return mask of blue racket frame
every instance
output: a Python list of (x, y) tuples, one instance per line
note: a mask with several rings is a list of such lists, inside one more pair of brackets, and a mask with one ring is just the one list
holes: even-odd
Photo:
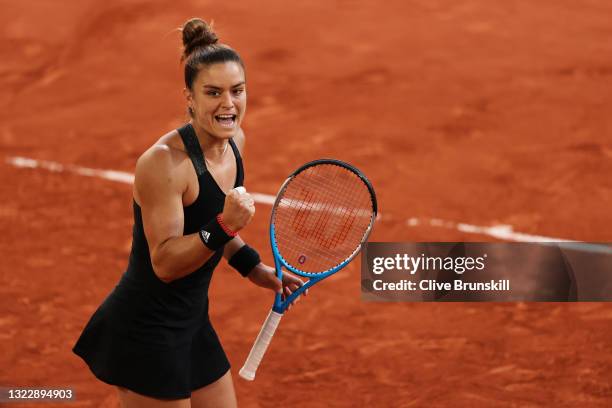
[(282, 294), (278, 293), (276, 294), (272, 310), (278, 313), (283, 314), (291, 303), (305, 291), (310, 287), (327, 277), (338, 271), (347, 265), (354, 257), (357, 252), (338, 265), (326, 271), (319, 273), (309, 273), (297, 269), (288, 264), (281, 256), (275, 241), (274, 228), (274, 224), (271, 222), (270, 229), (270, 239), (277, 277), (282, 283), (282, 267), (300, 276), (309, 278), (309, 280), (302, 286), (295, 291), (283, 301)]
[(310, 167), (321, 164), (329, 164), (343, 167), (351, 171), (359, 177), (365, 184), (370, 192), (373, 209), (373, 217), (370, 225), (364, 237), (363, 242), (366, 241), (372, 229), (374, 221), (378, 212), (378, 207), (375, 193), (371, 184), (367, 178), (357, 169), (347, 163), (334, 159), (318, 159), (305, 164), (291, 174), (283, 184), (280, 189), (273, 207), (271, 218), (269, 234), (272, 252), (274, 259), (276, 274), (277, 278), (282, 281), (282, 267), (300, 276), (309, 278), (308, 282), (296, 290), (286, 299), (282, 301), (282, 294), (276, 293), (272, 310), (277, 313), (283, 314), (292, 302), (310, 287), (343, 268), (359, 253), (361, 247), (358, 247), (346, 260), (334, 267), (322, 272), (312, 273), (302, 271), (293, 267), (281, 256), (276, 243), (275, 236), (275, 232), (273, 220), (275, 207), (282, 191), (284, 190), (291, 179), (301, 172)]

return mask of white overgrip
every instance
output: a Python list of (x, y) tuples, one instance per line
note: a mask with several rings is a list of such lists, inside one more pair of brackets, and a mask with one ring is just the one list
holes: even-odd
[(257, 369), (267, 349), (283, 315), (271, 310), (266, 319), (259, 333), (242, 369), (239, 371), (239, 375), (243, 378), (250, 381), (254, 380)]

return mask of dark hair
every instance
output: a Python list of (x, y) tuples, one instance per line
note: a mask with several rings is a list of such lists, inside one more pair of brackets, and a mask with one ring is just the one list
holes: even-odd
[(203, 66), (232, 61), (238, 63), (244, 69), (244, 64), (238, 53), (227, 45), (218, 43), (218, 38), (211, 26), (201, 19), (197, 18), (193, 18), (185, 22), (182, 28), (182, 39), (184, 48), (181, 60), (185, 62), (185, 70), (184, 72), (186, 88), (191, 89), (194, 81), (199, 71)]

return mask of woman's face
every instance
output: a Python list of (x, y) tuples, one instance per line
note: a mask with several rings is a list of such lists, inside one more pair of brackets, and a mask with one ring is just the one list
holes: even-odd
[(193, 83), (191, 90), (187, 90), (186, 94), (189, 105), (192, 109), (194, 122), (208, 133), (215, 137), (226, 139), (234, 137), (238, 131), (246, 110), (246, 91), (245, 74), (240, 64), (233, 62), (217, 63), (201, 69)]

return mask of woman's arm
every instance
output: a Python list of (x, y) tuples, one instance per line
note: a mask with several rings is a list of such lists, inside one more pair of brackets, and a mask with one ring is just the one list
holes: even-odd
[(186, 275), (194, 271), (206, 262), (214, 253), (201, 242), (198, 234), (182, 236), (184, 224), (182, 201), (182, 195), (186, 188), (186, 184), (179, 175), (175, 159), (176, 154), (166, 145), (156, 145), (143, 154), (137, 162), (135, 176), (135, 194), (138, 198), (142, 213), (142, 218), (145, 235), (147, 239), (152, 264), (155, 273), (163, 282), (168, 282)]
[[(166, 145), (156, 145), (144, 154), (137, 162), (135, 178), (135, 193), (142, 211), (143, 225), (149, 248), (152, 265), (155, 273), (163, 282), (169, 282), (190, 274), (203, 265), (215, 253), (202, 243), (198, 233), (182, 236), (184, 226), (182, 196), (186, 188), (186, 181), (178, 171), (176, 154)], [(225, 209), (222, 216), (226, 225), (235, 232), (241, 229), (250, 221), (254, 211), (252, 200), (248, 194), (241, 195), (233, 191), (226, 198)]]
[(231, 241), (226, 244), (224, 249), (224, 253), (223, 255), (225, 259), (229, 261), (232, 257), (241, 247), (245, 245), (245, 243), (239, 235), (236, 235)]

